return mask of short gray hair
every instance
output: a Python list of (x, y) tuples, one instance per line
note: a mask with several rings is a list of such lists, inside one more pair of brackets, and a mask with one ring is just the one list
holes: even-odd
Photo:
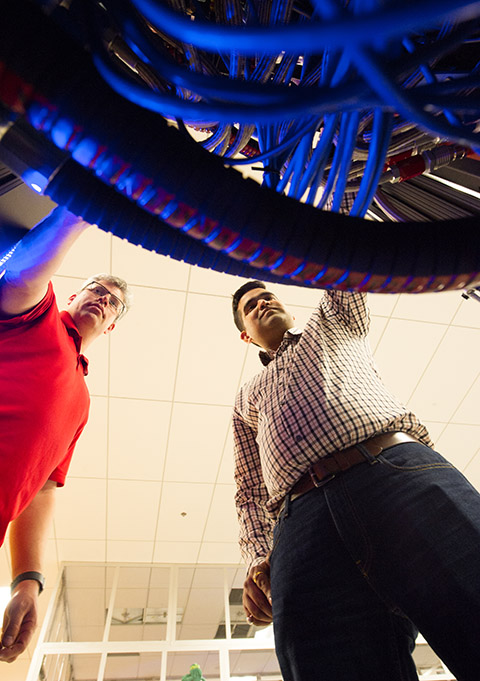
[(119, 277), (105, 273), (99, 273), (88, 278), (81, 286), (80, 290), (84, 289), (93, 282), (98, 282), (102, 281), (119, 289), (123, 295), (123, 301), (125, 305), (125, 310), (115, 319), (117, 321), (127, 314), (133, 303), (133, 294), (129, 289), (126, 281)]

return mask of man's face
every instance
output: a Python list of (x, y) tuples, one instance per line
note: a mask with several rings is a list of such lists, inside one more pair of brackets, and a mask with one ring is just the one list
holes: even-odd
[(74, 320), (80, 331), (86, 327), (97, 335), (109, 333), (115, 326), (115, 321), (118, 315), (122, 311), (118, 304), (118, 299), (123, 302), (123, 295), (120, 289), (102, 280), (98, 280), (97, 285), (93, 284), (77, 293), (70, 296), (68, 304), (70, 314)]
[(294, 325), (294, 318), (271, 292), (261, 288), (257, 288), (246, 292), (239, 301), (239, 305), (245, 328), (241, 335), (242, 340), (248, 343), (253, 342), (267, 350), (276, 350), (282, 341), (284, 333)]

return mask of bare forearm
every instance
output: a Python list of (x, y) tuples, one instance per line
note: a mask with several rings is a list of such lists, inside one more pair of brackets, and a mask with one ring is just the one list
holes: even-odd
[[(10, 524), (10, 544), (12, 560), (12, 579), (25, 572), (41, 572), (49, 525), (53, 513), (56, 483), (48, 481), (21, 515)], [(18, 583), (13, 590), (12, 597), (5, 610), (0, 641), (0, 661), (13, 662), (23, 653), (31, 640), (37, 625), (38, 611), (39, 583), (33, 579), (26, 579)]]
[(50, 523), (54, 512), (55, 494), (55, 483), (49, 483), (38, 493), (29, 506), (10, 525), (10, 545), (12, 564), (12, 579), (23, 572), (32, 571), (42, 572), (42, 567)]

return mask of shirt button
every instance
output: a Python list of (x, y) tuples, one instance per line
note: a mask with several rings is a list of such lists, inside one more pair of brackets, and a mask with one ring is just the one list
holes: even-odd
[(296, 435), (295, 437), (295, 441), (296, 443), (300, 443), (302, 440), (302, 436), (300, 435)]

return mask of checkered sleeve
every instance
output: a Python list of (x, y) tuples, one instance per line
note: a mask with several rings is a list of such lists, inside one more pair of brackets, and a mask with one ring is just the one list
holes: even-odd
[(269, 497), (263, 478), (258, 447), (256, 440), (256, 431), (251, 422), (249, 425), (236, 407), (233, 416), (233, 424), (235, 463), (235, 480), (237, 487), (235, 500), (240, 527), (239, 542), (241, 554), (249, 570), (253, 564), (262, 562), (269, 553), (273, 523), (265, 509), (265, 505)]
[(337, 315), (347, 324), (354, 333), (363, 336), (368, 334), (370, 323), (370, 318), (367, 306), (367, 298), (366, 293), (362, 293), (336, 290), (329, 290), (324, 293), (319, 305), (327, 317)]

